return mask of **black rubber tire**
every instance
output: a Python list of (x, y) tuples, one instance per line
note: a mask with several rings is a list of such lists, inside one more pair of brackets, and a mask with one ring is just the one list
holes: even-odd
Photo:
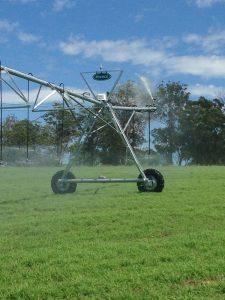
[[(52, 191), (56, 194), (74, 193), (76, 191), (77, 183), (70, 182), (61, 184), (57, 181), (60, 179), (61, 179), (64, 173), (64, 170), (62, 170), (57, 172), (53, 175), (53, 176), (51, 180), (51, 185)], [(68, 172), (67, 176), (65, 177), (68, 179), (75, 179), (75, 177), (72, 172)]]
[[(145, 184), (141, 182), (137, 182), (137, 186), (139, 191), (142, 192), (162, 192), (162, 191), (164, 187), (164, 180), (163, 176), (158, 170), (152, 169), (147, 169), (143, 171), (148, 179), (154, 178), (155, 179), (157, 184), (155, 188), (151, 190), (148, 190), (145, 185)], [(138, 177), (139, 179), (143, 177), (142, 176), (141, 173)]]

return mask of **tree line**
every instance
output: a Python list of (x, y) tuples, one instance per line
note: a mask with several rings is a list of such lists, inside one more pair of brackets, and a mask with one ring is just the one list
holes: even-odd
[[(158, 153), (166, 164), (225, 164), (225, 118), (224, 103), (223, 99), (216, 99), (210, 100), (200, 96), (198, 100), (191, 100), (187, 85), (176, 82), (169, 82), (159, 84), (155, 95), (157, 110), (151, 114), (151, 120), (153, 120), (158, 124), (157, 128), (152, 130), (154, 149), (151, 153)], [(65, 151), (78, 151), (78, 145), (81, 135), (86, 133), (92, 125), (93, 119), (89, 116), (81, 109), (78, 115), (73, 116), (68, 110), (56, 110), (44, 113), (43, 121), (32, 122), (25, 120), (17, 120), (15, 116), (10, 115), (4, 120), (3, 129), (3, 144), (9, 146), (24, 147), (28, 142), (30, 147), (34, 148), (38, 145), (47, 146), (55, 146), (56, 152), (58, 156)], [(97, 162), (105, 164), (121, 164), (127, 162), (127, 150), (118, 134), (109, 126), (105, 127), (101, 130), (94, 130), (102, 126), (102, 122), (98, 120), (90, 135), (83, 142), (81, 139), (81, 145), (78, 159), (86, 163), (93, 164)], [(148, 95), (139, 89), (135, 83), (129, 81), (124, 84), (119, 86), (112, 98), (119, 104), (130, 106), (148, 102)], [(145, 154), (146, 152), (143, 146), (146, 141), (146, 124), (147, 118), (140, 114), (136, 114), (133, 120), (126, 129), (126, 133), (134, 149), (140, 153)], [(129, 112), (124, 111), (117, 113), (123, 127), (125, 126), (130, 116)], [(103, 119), (111, 122), (108, 111), (106, 109), (103, 113)]]
[(157, 95), (159, 102), (158, 110), (155, 117), (163, 122), (163, 126), (153, 130), (154, 143), (156, 150), (164, 156), (167, 163), (171, 164), (176, 160), (179, 165), (183, 163), (188, 164), (199, 164), (203, 165), (220, 164), (225, 164), (225, 108), (223, 99), (216, 99), (210, 100), (200, 96), (199, 99), (194, 101), (190, 99), (190, 94), (188, 91), (187, 86), (178, 82), (170, 82), (166, 84), (163, 83), (159, 85)]

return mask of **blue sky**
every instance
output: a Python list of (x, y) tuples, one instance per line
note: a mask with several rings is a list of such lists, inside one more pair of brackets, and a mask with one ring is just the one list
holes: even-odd
[(137, 74), (146, 74), (151, 80), (155, 86), (162, 81), (180, 81), (188, 84), (193, 98), (203, 95), (213, 97), (218, 95), (225, 94), (225, 0), (90, 0), (0, 0), (0, 58), (3, 65), (26, 72), (30, 72), (39, 77), (57, 83), (63, 82), (67, 85), (79, 88), (84, 88), (78, 72), (98, 69), (101, 64), (107, 69), (123, 69), (125, 73), (124, 80), (128, 79), (137, 80)]

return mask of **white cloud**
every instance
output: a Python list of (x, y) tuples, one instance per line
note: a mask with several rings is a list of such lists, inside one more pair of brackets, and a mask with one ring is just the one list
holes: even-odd
[(24, 43), (30, 44), (33, 43), (39, 43), (40, 46), (45, 46), (45, 44), (41, 41), (41, 37), (35, 35), (31, 33), (26, 32), (20, 29), (20, 25), (18, 23), (7, 21), (9, 20), (4, 19), (2, 20), (0, 20), (0, 43), (5, 42), (9, 42), (9, 38), (13, 38), (15, 37), (20, 41)]
[[(3, 90), (3, 103), (8, 105), (11, 104), (15, 105), (15, 104), (23, 106), (24, 105), (26, 105), (26, 102), (21, 98), (13, 91), (5, 86), (5, 87)], [(35, 88), (30, 90), (30, 95), (31, 103), (33, 103), (38, 92), (38, 89)], [(26, 96), (27, 96), (27, 90), (23, 89), (21, 89), (22, 93)]]
[(199, 8), (210, 7), (215, 4), (220, 3), (225, 3), (225, 0), (192, 0), (192, 2), (194, 2)]
[(123, 40), (118, 40), (114, 41), (112, 40), (92, 41), (88, 41), (75, 38), (76, 39), (71, 39), (67, 42), (61, 42), (59, 46), (62, 52), (69, 55), (82, 55), (86, 58), (90, 58), (100, 56), (106, 61), (119, 62), (130, 62), (135, 65), (139, 65), (140, 64), (144, 65), (157, 64), (165, 58), (165, 54), (161, 51), (156, 51), (150, 48), (145, 40), (129, 40), (131, 41)]
[(19, 32), (17, 36), (19, 40), (25, 43), (35, 43), (40, 41), (40, 37), (37, 36), (33, 34), (27, 33), (20, 31), (22, 32)]
[(18, 26), (18, 23), (10, 22), (7, 20), (0, 20), (0, 31), (4, 31), (2, 32), (7, 33), (13, 32)]
[(189, 34), (184, 37), (183, 40), (186, 43), (197, 46), (199, 49), (209, 53), (217, 54), (221, 52), (224, 52), (225, 40), (225, 30), (218, 31), (214, 31), (214, 33), (211, 29), (210, 31), (207, 35)]
[(57, 12), (59, 12), (63, 10), (64, 9), (68, 9), (73, 7), (76, 3), (76, 1), (74, 0), (54, 0), (53, 5), (53, 10)]
[(13, 35), (14, 35), (17, 30), (19, 26), (18, 23), (11, 22), (7, 21), (9, 20), (4, 19), (0, 20), (0, 43), (7, 43), (9, 41), (9, 37)]
[(170, 57), (166, 60), (164, 64), (164, 68), (171, 74), (186, 74), (200, 76), (208, 78), (213, 77), (224, 77), (225, 75), (225, 57), (223, 56), (173, 56), (175, 57)]
[(213, 98), (220, 97), (223, 95), (225, 95), (225, 89), (224, 87), (220, 87), (213, 85), (208, 85), (198, 84), (194, 84), (196, 85), (191, 85), (189, 86), (189, 90), (191, 93), (193, 95), (198, 97), (203, 96)]
[(67, 42), (61, 42), (59, 46), (62, 52), (68, 55), (78, 56), (80, 55), (86, 58), (90, 58), (101, 57), (104, 61), (117, 62), (121, 63), (125, 62), (129, 62), (135, 65), (142, 65), (146, 67), (152, 67), (152, 70), (160, 68), (162, 72), (166, 72), (169, 74), (187, 74), (206, 77), (225, 77), (225, 56), (209, 56), (200, 55), (196, 56), (192, 55), (186, 56), (180, 56), (172, 54), (169, 54), (162, 50), (158, 51), (151, 48), (146, 40), (116, 40), (88, 41), (74, 38), (76, 39), (71, 39)]

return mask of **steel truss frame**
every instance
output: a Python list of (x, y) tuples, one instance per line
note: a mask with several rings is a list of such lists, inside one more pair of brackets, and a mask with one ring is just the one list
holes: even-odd
[[(4, 165), (3, 156), (3, 111), (8, 110), (27, 109), (27, 132), (26, 153), (26, 157), (27, 163), (29, 160), (29, 131), (30, 111), (31, 105), (29, 104), (30, 88), (30, 84), (28, 80), (27, 89), (27, 99), (25, 96), (18, 86), (14, 80), (12, 75), (7, 71), (1, 69), (1, 60), (0, 62), (0, 120), (0, 129), (1, 133), (0, 138), (0, 164)], [(13, 105), (15, 104), (7, 105), (3, 105), (3, 83), (4, 83), (20, 97), (24, 103), (20, 105)], [(3, 78), (2, 73), (6, 74), (8, 78), (8, 82), (7, 80)]]
[[(59, 184), (78, 183), (103, 183), (128, 182), (145, 183), (149, 190), (153, 189), (156, 185), (156, 181), (154, 177), (148, 178), (135, 153), (126, 135), (126, 130), (136, 113), (154, 112), (156, 108), (153, 100), (153, 104), (148, 106), (124, 106), (114, 105), (110, 101), (98, 100), (92, 91), (92, 97), (86, 93), (81, 94), (66, 88), (62, 85), (57, 85), (30, 75), (4, 66), (0, 66), (0, 73), (4, 72), (7, 73), (12, 83), (11, 84), (0, 76), (0, 81), (4, 82), (13, 91), (26, 103), (25, 107), (32, 106), (32, 112), (40, 112), (49, 111), (49, 109), (39, 109), (42, 104), (48, 100), (55, 94), (61, 97), (63, 101), (63, 107), (59, 107), (54, 109), (62, 109), (69, 110), (75, 119), (77, 113), (76, 111), (77, 107), (84, 109), (92, 119), (92, 125), (87, 124), (84, 130), (84, 135), (79, 139), (78, 153), (81, 151), (82, 141), (90, 136), (91, 133), (101, 130), (107, 126), (111, 127), (121, 138), (124, 144), (129, 151), (134, 162), (140, 174), (139, 178), (94, 178), (96, 179), (88, 178), (76, 178), (68, 179), (67, 175), (68, 175), (75, 160), (74, 154), (70, 159), (63, 173), (63, 176), (58, 180)], [(39, 85), (39, 88), (33, 105), (31, 105), (30, 99), (27, 98), (15, 83), (14, 77), (17, 77)], [(116, 112), (120, 111), (126, 111), (130, 112), (130, 116), (126, 124), (123, 129)], [(47, 96), (40, 100), (39, 98), (41, 90), (44, 87), (49, 88), (51, 90)], [(112, 119), (109, 123), (102, 115), (102, 111), (107, 111)], [(99, 120), (104, 124), (96, 129), (94, 128), (96, 124), (96, 120)], [(122, 74), (121, 72), (117, 81), (113, 88), (114, 89)], [(83, 78), (83, 73), (81, 73)]]

